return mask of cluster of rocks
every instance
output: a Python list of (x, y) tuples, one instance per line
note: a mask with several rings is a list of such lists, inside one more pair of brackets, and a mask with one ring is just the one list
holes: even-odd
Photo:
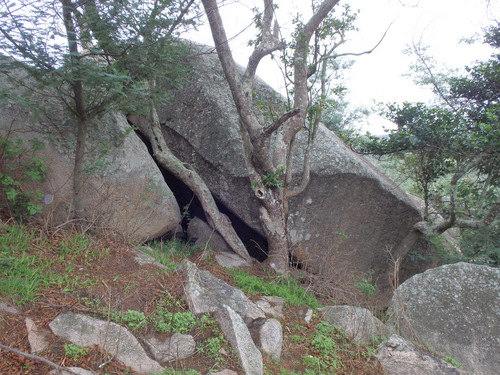
[[(312, 158), (311, 182), (307, 190), (290, 202), (289, 230), (298, 262), (317, 270), (323, 266), (325, 271), (339, 265), (349, 264), (352, 272), (361, 275), (373, 271), (380, 293), (376, 300), (389, 302), (391, 289), (386, 276), (391, 268), (385, 249), (397, 246), (415, 222), (420, 221), (422, 213), (409, 197), (365, 159), (354, 153), (326, 127), (320, 126)], [(258, 216), (258, 204), (249, 183), (248, 174), (242, 155), (243, 149), (239, 126), (238, 114), (216, 55), (196, 50), (190, 62), (192, 71), (184, 85), (173, 92), (173, 101), (158, 109), (166, 142), (179, 159), (192, 165), (204, 180), (218, 201), (250, 228), (263, 235)], [(176, 231), (181, 220), (179, 205), (159, 169), (139, 135), (132, 131), (124, 114), (111, 112), (92, 121), (84, 163), (86, 171), (82, 193), (87, 218), (107, 228), (112, 228), (132, 241), (145, 241)], [(41, 107), (44, 115), (36, 117), (27, 109), (12, 101), (1, 104), (0, 135), (23, 139), (26, 146), (34, 137), (43, 140), (47, 146), (36, 155), (45, 158), (50, 169), (44, 182), (34, 186), (45, 194), (43, 215), (51, 224), (58, 225), (68, 221), (72, 205), (72, 179), (74, 154), (75, 121), (66, 115), (60, 102)], [(259, 80), (254, 89), (266, 104), (279, 101), (276, 92)], [(402, 277), (406, 278), (423, 269), (410, 269), (404, 263), (401, 267)], [(300, 135), (297, 156), (303, 155), (305, 138)], [(296, 171), (302, 170), (299, 156), (294, 167)], [(255, 107), (255, 113), (265, 121), (262, 110)], [(335, 264), (325, 264), (324, 259), (334, 260)], [(339, 240), (338, 233), (344, 233), (343, 239)], [(215, 247), (221, 242), (213, 239)]]
[[(500, 270), (489, 267), (462, 263), (437, 268), (415, 276), (398, 287), (389, 310), (389, 320), (385, 325), (367, 309), (350, 306), (328, 306), (317, 310), (321, 318), (343, 330), (351, 339), (360, 344), (369, 345), (379, 342), (375, 355), (389, 375), (462, 375), (466, 374), (491, 375), (500, 367), (498, 352), (500, 337)], [(213, 276), (210, 272), (201, 270), (187, 259), (177, 267), (183, 278), (186, 301), (194, 314), (212, 313), (239, 360), (243, 373), (247, 375), (263, 375), (263, 352), (276, 359), (281, 357), (283, 332), (279, 319), (283, 317), (283, 298), (267, 296), (254, 303), (240, 290)], [(126, 366), (141, 374), (161, 372), (164, 364), (193, 355), (196, 345), (193, 336), (176, 333), (162, 341), (153, 336), (145, 337), (143, 344), (126, 328), (115, 323), (71, 312), (66, 312), (57, 316), (49, 325), (51, 332), (79, 346), (92, 347), (96, 345)], [(37, 327), (31, 319), (25, 318), (28, 338), (33, 354), (47, 348), (48, 329)], [(0, 310), (12, 314), (21, 314), (16, 309), (2, 303)], [(441, 358), (452, 357), (462, 368), (455, 368)], [(69, 368), (71, 374), (91, 374), (88, 370)], [(303, 319), (309, 321), (313, 311), (309, 310)], [(217, 374), (231, 374), (230, 369)]]

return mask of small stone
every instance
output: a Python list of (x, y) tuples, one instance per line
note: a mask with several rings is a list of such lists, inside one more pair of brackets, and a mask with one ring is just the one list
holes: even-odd
[(36, 325), (34, 321), (29, 318), (25, 318), (25, 324), (27, 329), (28, 335), (28, 339), (31, 349), (31, 353), (36, 353), (40, 352), (44, 350), (48, 347), (48, 343), (46, 337), (48, 333), (46, 330), (39, 329)]
[(273, 316), (279, 318), (285, 318), (282, 312), (284, 303), (284, 298), (275, 296), (263, 296), (261, 299), (255, 302), (257, 306), (258, 306), (268, 315)]
[(306, 323), (310, 323), (311, 320), (313, 316), (313, 310), (309, 309), (308, 309), (305, 315), (305, 316), (304, 320), (305, 318)]
[(0, 302), (0, 311), (3, 312), (18, 315), (22, 313), (16, 308), (12, 306), (11, 306), (4, 302)]
[(194, 353), (196, 344), (194, 338), (190, 335), (185, 335), (178, 333), (174, 333), (172, 336), (162, 341), (152, 337), (146, 340), (146, 343), (150, 349), (155, 359), (161, 362), (167, 362), (186, 358), (190, 356)]

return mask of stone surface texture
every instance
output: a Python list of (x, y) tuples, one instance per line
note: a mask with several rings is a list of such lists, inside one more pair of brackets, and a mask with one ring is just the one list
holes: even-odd
[(247, 262), (247, 261), (237, 254), (233, 252), (229, 252), (223, 251), (225, 252), (220, 252), (215, 255), (215, 258), (218, 264), (224, 267), (228, 268), (232, 268), (247, 267), (251, 265)]
[(266, 315), (275, 317), (280, 318), (284, 318), (283, 312), (284, 298), (276, 296), (264, 296), (254, 303), (266, 313)]
[(178, 333), (174, 333), (173, 335), (164, 340), (160, 340), (154, 337), (151, 337), (146, 340), (146, 343), (150, 349), (152, 354), (157, 361), (162, 362), (168, 362), (189, 357), (194, 353), (196, 345), (194, 338), (190, 335), (186, 335)]
[(255, 344), (260, 349), (275, 359), (280, 359), (281, 355), (283, 340), (283, 336), (281, 323), (275, 319), (268, 319), (266, 320), (260, 320), (255, 322), (249, 329)]
[(78, 367), (67, 367), (65, 368), (59, 372), (55, 369), (49, 372), (50, 375), (98, 375), (95, 372)]
[(187, 233), (187, 238), (188, 242), (192, 244), (195, 248), (204, 249), (208, 246), (212, 250), (232, 251), (231, 250), (219, 233), (211, 228), (206, 222), (195, 216), (188, 224)]
[[(320, 269), (325, 272), (339, 265), (348, 264), (352, 272), (361, 275), (371, 271), (380, 276), (377, 280), (379, 296), (384, 295), (388, 304), (392, 295), (387, 276), (391, 266), (385, 249), (397, 246), (406, 235), (414, 223), (421, 220), (421, 213), (408, 196), (364, 158), (351, 151), (343, 142), (324, 126), (320, 126), (313, 151), (311, 167), (311, 181), (306, 191), (290, 201), (289, 231), (300, 261)], [(242, 156), (243, 146), (240, 134), (240, 121), (221, 67), (217, 55), (213, 53), (197, 54), (193, 53), (191, 73), (182, 88), (176, 91), (174, 100), (159, 109), (160, 121), (165, 125), (162, 129), (169, 147), (182, 160), (191, 164), (203, 178), (217, 199), (248, 225), (262, 234), (258, 213), (258, 201), (250, 187), (246, 166)], [(271, 88), (258, 79), (254, 90), (266, 107), (273, 107), (279, 112), (280, 104), (274, 105), (280, 98)], [(297, 158), (293, 168), (296, 173), (302, 170), (301, 158), (304, 152), (306, 132), (299, 132)], [(419, 265), (404, 263), (401, 268), (401, 276), (403, 280), (422, 270)], [(256, 107), (254, 112), (265, 123), (264, 114)]]
[[(84, 167), (87, 171), (84, 176), (83, 201), (86, 216), (91, 220), (96, 220), (103, 226), (111, 228), (128, 239), (135, 241), (144, 241), (158, 237), (174, 228), (180, 220), (180, 210), (172, 193), (166, 184), (162, 175), (149, 153), (145, 145), (131, 129), (124, 115), (117, 113), (109, 113), (92, 121), (89, 132)], [(72, 196), (74, 156), (76, 129), (74, 121), (65, 115), (57, 103), (41, 110), (46, 112), (35, 121), (34, 114), (13, 102), (0, 105), (0, 135), (4, 136), (8, 134), (13, 139), (22, 138), (24, 145), (29, 145), (31, 139), (38, 139), (44, 142), (45, 148), (36, 153), (37, 157), (45, 158), (49, 170), (46, 174), (46, 181), (31, 185), (43, 193), (43, 218), (55, 226), (68, 221), (68, 209), (73, 206)]]
[(28, 339), (31, 349), (31, 353), (36, 353), (46, 350), (49, 344), (47, 340), (48, 331), (44, 329), (37, 327), (34, 321), (29, 318), (25, 318), (25, 323), (28, 334)]
[(378, 347), (375, 355), (382, 365), (388, 375), (466, 375), (467, 373), (450, 365), (443, 360), (422, 352), (417, 349), (414, 345), (397, 335), (393, 335), (387, 340), (381, 343)]
[(500, 368), (500, 269), (466, 263), (458, 263), (439, 267), (414, 276), (402, 284), (396, 291), (388, 312), (390, 317), (388, 324), (393, 325), (401, 336), (428, 344), (435, 352), (444, 357), (448, 356), (457, 360), (467, 371), (480, 375), (496, 374)]
[(239, 359), (245, 375), (263, 375), (263, 362), (262, 355), (258, 348), (255, 345), (251, 335), (245, 323), (239, 314), (230, 307), (226, 305), (222, 305), (215, 313), (215, 316), (226, 338), (229, 342)]
[(360, 307), (346, 306), (329, 306), (318, 309), (322, 315), (322, 318), (330, 323), (339, 327), (353, 339), (359, 343), (368, 344), (372, 343), (374, 339), (379, 339), (390, 336), (390, 329), (370, 312), (369, 310)]
[(142, 374), (150, 374), (156, 372), (160, 372), (164, 369), (159, 363), (149, 358), (145, 351), (136, 338), (125, 328), (115, 323), (96, 319), (80, 314), (70, 312), (66, 312), (57, 316), (49, 325), (53, 333), (79, 346), (90, 347), (97, 345), (103, 350), (108, 352), (123, 364)]
[(207, 271), (198, 269), (196, 265), (185, 258), (180, 264), (177, 269), (183, 273), (185, 297), (191, 312), (197, 315), (205, 313), (216, 312), (224, 304), (228, 306), (242, 317), (245, 323), (249, 324), (255, 320), (265, 318), (265, 313), (240, 290), (229, 285), (223, 281), (215, 277)]

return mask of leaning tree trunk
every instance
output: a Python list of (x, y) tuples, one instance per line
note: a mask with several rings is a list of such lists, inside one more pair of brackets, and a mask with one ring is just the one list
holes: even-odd
[(143, 131), (148, 139), (153, 149), (153, 155), (157, 162), (170, 173), (183, 182), (196, 196), (199, 200), (206, 216), (209, 225), (220, 234), (232, 250), (248, 262), (252, 264), (252, 259), (248, 253), (243, 243), (236, 233), (229, 219), (225, 215), (220, 212), (212, 195), (209, 189), (197, 172), (189, 168), (172, 153), (164, 140), (156, 110), (153, 106), (150, 110), (150, 118), (143, 116), (130, 115), (129, 120)]

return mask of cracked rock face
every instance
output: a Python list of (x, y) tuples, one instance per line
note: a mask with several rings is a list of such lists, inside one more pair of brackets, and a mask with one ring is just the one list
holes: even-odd
[(497, 372), (500, 367), (499, 347), (500, 343), (500, 269), (465, 263), (457, 263), (436, 268), (414, 276), (402, 284), (396, 291), (388, 312), (390, 316), (388, 323), (394, 326), (403, 337), (426, 343), (438, 354), (454, 358), (468, 371), (478, 374), (490, 375)]
[[(318, 268), (330, 269), (347, 264), (352, 272), (361, 275), (372, 270), (378, 277), (379, 293), (385, 297), (388, 305), (392, 292), (387, 276), (391, 266), (385, 249), (397, 246), (416, 221), (422, 220), (420, 210), (408, 196), (364, 158), (354, 153), (332, 132), (321, 125), (313, 150), (311, 168), (311, 182), (304, 193), (290, 201), (289, 230), (293, 244), (299, 250), (296, 254), (299, 262)], [(193, 54), (191, 73), (182, 88), (176, 90), (172, 102), (158, 109), (166, 141), (174, 153), (182, 160), (191, 164), (203, 178), (214, 195), (228, 208), (249, 226), (262, 234), (258, 212), (258, 203), (250, 186), (243, 156), (243, 143), (239, 132), (240, 120), (216, 54)], [(266, 105), (274, 106), (279, 96), (271, 88), (261, 81), (256, 81), (255, 90)], [(299, 132), (298, 146), (294, 168), (296, 176), (301, 170), (306, 138), (305, 132)], [(423, 269), (412, 269), (403, 264), (400, 275), (403, 280)], [(253, 111), (262, 121), (266, 121), (264, 113), (258, 108)]]
[(378, 358), (388, 375), (467, 375), (467, 373), (456, 368), (450, 365), (443, 360), (422, 352), (417, 349), (414, 345), (397, 335), (393, 335), (387, 340), (381, 343), (377, 348), (375, 356)]
[(195, 264), (185, 259), (180, 264), (177, 269), (183, 273), (185, 285), (185, 296), (191, 312), (197, 315), (199, 314), (215, 312), (220, 309), (223, 304), (228, 306), (242, 317), (246, 324), (249, 324), (255, 320), (265, 318), (265, 313), (240, 290), (228, 284), (212, 275), (207, 271), (199, 270)]

